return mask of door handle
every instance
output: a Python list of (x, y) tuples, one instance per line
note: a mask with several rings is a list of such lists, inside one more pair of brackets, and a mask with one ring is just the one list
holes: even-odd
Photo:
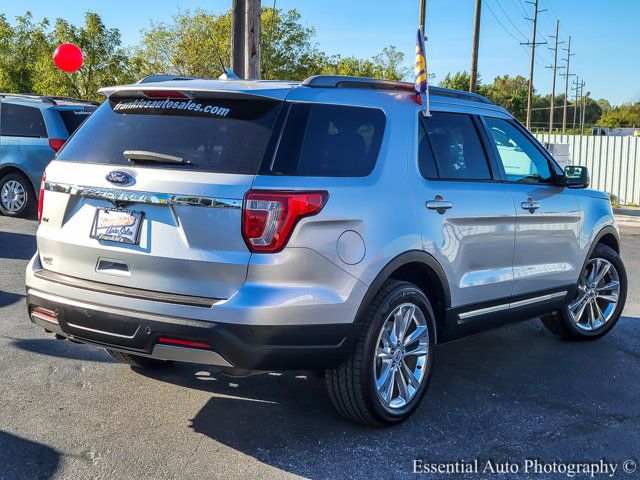
[(536, 212), (534, 211), (540, 208), (540, 204), (532, 199), (533, 198), (528, 198), (527, 201), (521, 203), (521, 205), (522, 209), (527, 210), (531, 213), (532, 213)]
[(439, 213), (444, 213), (444, 211), (449, 209), (453, 207), (452, 202), (446, 200), (440, 195), (436, 195), (434, 199), (426, 202), (426, 208), (431, 210), (435, 210)]

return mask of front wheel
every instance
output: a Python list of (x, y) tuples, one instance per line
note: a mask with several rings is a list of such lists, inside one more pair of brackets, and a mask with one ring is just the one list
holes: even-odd
[(435, 318), (429, 301), (422, 291), (411, 283), (393, 280), (386, 282), (371, 303), (362, 322), (361, 330), (353, 351), (345, 362), (337, 368), (326, 372), (326, 383), (333, 404), (342, 415), (356, 422), (376, 426), (389, 426), (405, 420), (416, 410), (426, 391), (431, 375), (435, 344)]
[(590, 259), (587, 262), (581, 274), (576, 295), (562, 310), (541, 318), (544, 325), (552, 332), (566, 339), (573, 340), (591, 340), (599, 338), (605, 335), (615, 326), (621, 315), (625, 304), (627, 292), (627, 277), (625, 267), (618, 253), (609, 247), (598, 243)]

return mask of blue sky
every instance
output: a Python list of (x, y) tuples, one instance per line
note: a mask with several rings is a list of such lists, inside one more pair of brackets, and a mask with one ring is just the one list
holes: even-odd
[[(560, 39), (566, 42), (568, 35), (572, 34), (572, 72), (580, 75), (592, 97), (609, 99), (614, 104), (640, 99), (640, 66), (637, 42), (637, 24), (640, 17), (640, 0), (540, 0), (540, 8), (549, 9), (539, 15), (540, 41), (554, 34), (556, 17), (560, 19)], [(407, 64), (412, 64), (419, 0), (277, 0), (277, 8), (296, 8), (301, 12), (304, 22), (316, 29), (318, 44), (323, 51), (370, 58), (391, 43), (406, 53)], [(211, 0), (207, 2), (191, 0), (81, 0), (71, 1), (29, 0), (22, 2), (5, 2), (1, 10), (11, 19), (29, 9), (36, 18), (61, 16), (74, 23), (80, 23), (84, 12), (89, 8), (101, 14), (108, 26), (119, 28), (125, 44), (135, 44), (140, 36), (140, 30), (149, 25), (149, 19), (167, 20), (179, 10), (201, 7), (215, 12), (229, 9), (232, 0)], [(520, 46), (518, 40), (530, 41), (531, 23), (523, 18), (533, 7), (524, 0), (483, 0), (479, 69), (483, 79), (490, 82), (498, 74), (529, 75), (529, 47)], [(427, 0), (427, 53), (429, 70), (436, 75), (436, 82), (448, 72), (469, 69), (472, 37), (474, 0)], [(541, 94), (551, 91), (551, 71), (543, 66), (552, 62), (552, 53), (546, 46), (539, 46), (535, 69), (534, 86)], [(557, 89), (564, 91), (563, 79), (559, 78)], [(263, 0), (263, 5), (271, 7), (273, 0)]]

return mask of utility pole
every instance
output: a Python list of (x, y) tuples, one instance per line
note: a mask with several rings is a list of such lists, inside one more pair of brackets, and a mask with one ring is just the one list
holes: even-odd
[(558, 47), (559, 43), (564, 43), (558, 41), (559, 31), (559, 20), (557, 20), (556, 25), (556, 30), (555, 37), (550, 37), (555, 39), (554, 56), (553, 73), (552, 88), (550, 108), (549, 129), (550, 136), (553, 132), (554, 115), (555, 99), (555, 90), (556, 80), (557, 68), (564, 68), (562, 67), (557, 67), (557, 59)]
[(232, 27), (231, 50), (231, 68), (236, 75), (240, 78), (245, 78), (244, 61), (244, 54), (245, 48), (244, 44), (245, 40), (245, 0), (233, 0), (232, 5)]
[(261, 0), (233, 0), (232, 11), (231, 68), (238, 77), (256, 79), (260, 78), (260, 24)]
[(469, 91), (475, 94), (477, 87), (477, 67), (478, 61), (479, 39), (480, 34), (481, 12), (481, 6), (482, 0), (476, 0), (474, 22), (474, 31), (472, 55), (472, 59), (470, 75), (470, 82)]
[(422, 31), (424, 37), (426, 42), (426, 0), (420, 0), (419, 22), (419, 25)]
[(571, 74), (569, 69), (570, 65), (570, 57), (575, 54), (571, 54), (571, 36), (569, 36), (568, 42), (566, 62), (565, 79), (565, 94), (563, 112), (563, 119), (562, 134), (565, 134), (567, 119), (568, 93), (569, 95), (569, 77), (575, 74)]
[[(526, 125), (527, 129), (530, 129), (531, 121), (531, 112), (533, 96), (533, 79), (535, 59), (535, 48), (537, 44), (536, 42), (537, 24), (538, 14), (547, 10), (538, 10), (538, 0), (534, 0), (533, 2), (530, 1), (526, 2), (534, 5), (534, 14), (533, 18), (526, 18), (533, 22), (532, 42), (528, 43), (521, 43), (524, 45), (531, 45), (531, 54), (529, 78), (527, 102), (527, 108)], [(547, 43), (545, 42), (541, 42), (538, 44)]]
[(244, 57), (245, 73), (245, 77), (249, 79), (260, 79), (261, 70), (261, 54), (260, 47), (261, 25), (261, 0), (245, 0), (246, 4), (245, 11), (245, 40), (244, 44), (245, 52)]
[(573, 120), (573, 128), (576, 129), (577, 112), (580, 104), (582, 100), (582, 92), (585, 82), (583, 81), (581, 82), (579, 76), (576, 76), (576, 80), (574, 82), (575, 87), (572, 89), (576, 91), (575, 92), (574, 115)]
[[(586, 110), (586, 106), (587, 100), (591, 92), (587, 92), (586, 94), (582, 96), (582, 106), (581, 127), (581, 134), (584, 135), (585, 118)], [(584, 87), (584, 83), (583, 81), (583, 85)]]

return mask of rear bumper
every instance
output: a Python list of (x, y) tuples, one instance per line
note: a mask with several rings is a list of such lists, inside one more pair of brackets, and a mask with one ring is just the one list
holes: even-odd
[[(290, 325), (274, 326), (219, 323), (153, 314), (78, 301), (29, 288), (27, 292), (27, 303), (30, 317), (33, 323), (73, 340), (134, 354), (156, 358), (247, 369), (266, 370), (322, 369), (335, 367), (344, 361), (351, 349), (359, 326), (353, 323)], [(160, 343), (160, 337), (174, 339), (207, 343), (211, 348), (188, 348)], [(57, 313), (57, 321), (33, 311), (38, 307)]]

